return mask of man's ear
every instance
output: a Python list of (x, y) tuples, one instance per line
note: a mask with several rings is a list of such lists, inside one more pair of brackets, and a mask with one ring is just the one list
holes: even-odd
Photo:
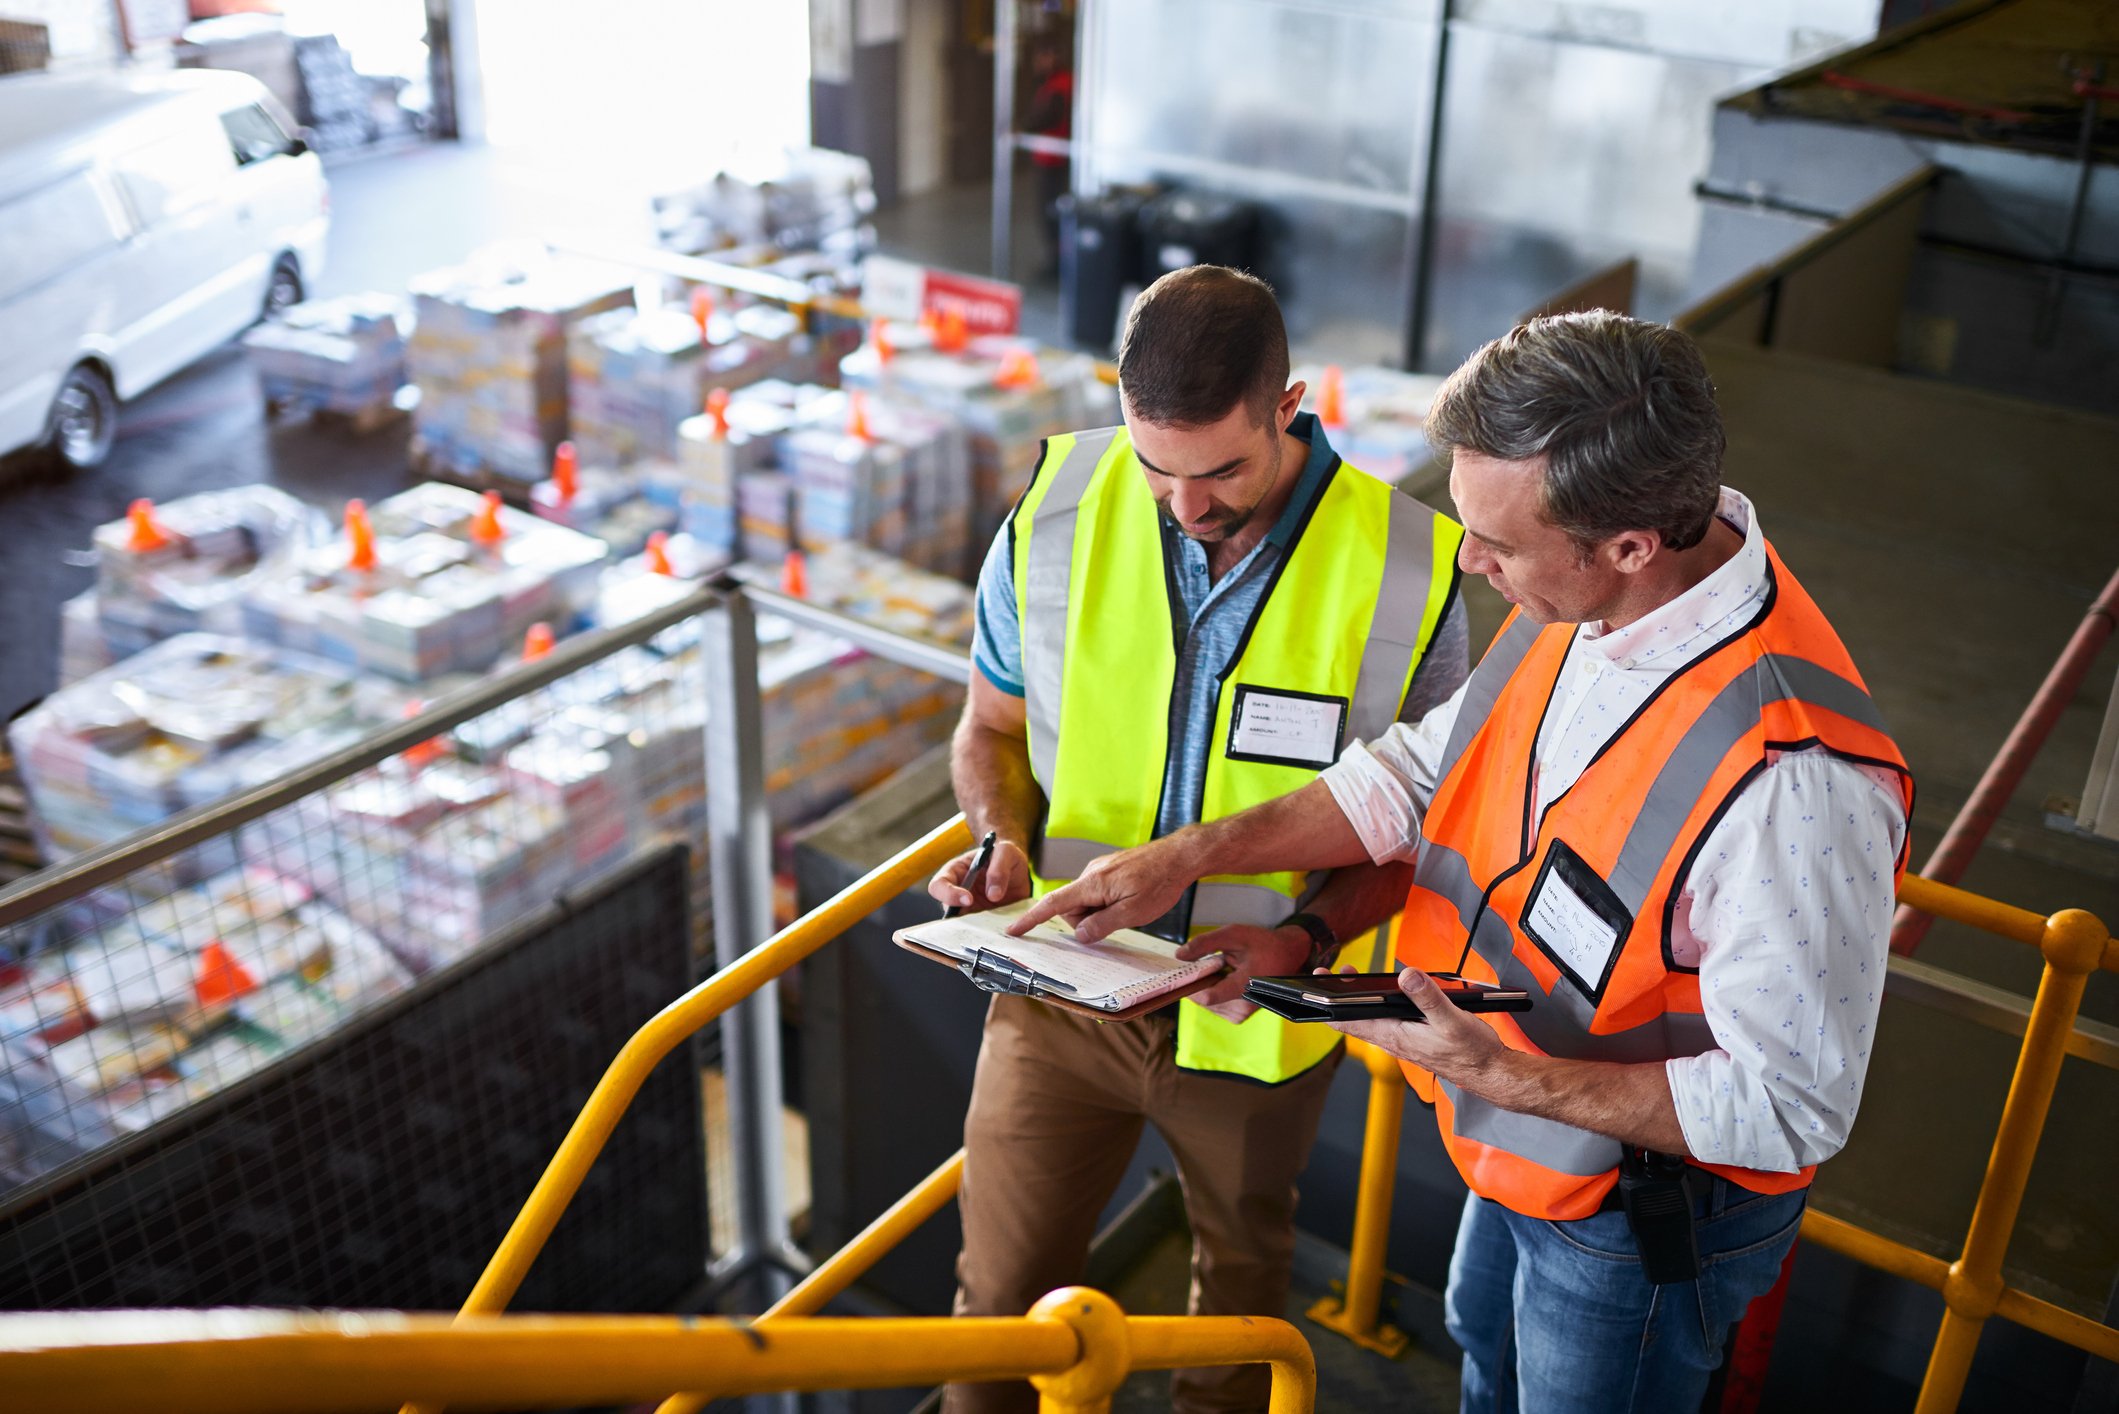
[(1603, 550), (1613, 568), (1622, 573), (1630, 574), (1639, 572), (1647, 566), (1662, 548), (1662, 538), (1657, 532), (1645, 530), (1623, 531), (1604, 542)]
[(1300, 409), (1301, 403), (1306, 391), (1306, 383), (1296, 381), (1282, 395), (1276, 408), (1277, 425), (1280, 431), (1285, 432)]

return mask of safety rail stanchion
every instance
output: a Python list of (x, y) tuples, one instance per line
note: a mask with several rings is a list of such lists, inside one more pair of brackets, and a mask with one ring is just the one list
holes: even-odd
[[(705, 736), (709, 865), (715, 962), (721, 969), (730, 968), (772, 930), (773, 910), (771, 827), (763, 775), (764, 744), (755, 614), (742, 593), (733, 592), (699, 619), (708, 697)], [(714, 1266), (718, 1276), (757, 1268), (764, 1280), (765, 1301), (779, 1294), (773, 1265), (787, 1266), (793, 1245), (782, 1170), (783, 1099), (777, 990), (768, 980), (738, 1001), (723, 1018), (722, 1065), (736, 1227), (736, 1246)]]
[[(819, 1265), (759, 1317), (760, 1322), (811, 1315), (820, 1310), (956, 1196), (960, 1187), (965, 1155), (961, 1149), (832, 1256)], [(702, 1393), (673, 1394), (658, 1407), (655, 1414), (696, 1414), (712, 1397)]]
[[(462, 1307), (459, 1318), (495, 1313), (506, 1307), (628, 1105), (656, 1064), (703, 1026), (834, 939), (908, 887), (922, 880), (970, 843), (961, 815), (952, 817), (868, 875), (669, 1005), (636, 1032), (601, 1078)], [(679, 1382), (670, 1382), (652, 1393), (658, 1399)]]
[(405, 1400), (519, 1408), (640, 1403), (675, 1385), (710, 1391), (714, 1397), (799, 1390), (874, 1388), (1028, 1378), (1040, 1387), (1044, 1414), (1108, 1411), (1111, 1392), (1129, 1371), (1263, 1362), (1272, 1366), (1272, 1414), (1309, 1414), (1314, 1402), (1315, 1364), (1298, 1330), (1282, 1320), (1232, 1317), (1128, 1317), (1103, 1293), (1073, 1287), (1050, 1293), (1024, 1318), (793, 1318), (776, 1323), (769, 1340), (744, 1320), (605, 1316), (418, 1316), (397, 1312), (305, 1312), (272, 1310), (71, 1312), (0, 1316), (0, 1383), (14, 1407), (85, 1414), (129, 1414), (145, 1406), (174, 1414), (347, 1414)]
[(1957, 1407), (1985, 1320), (1996, 1311), (2005, 1288), (2002, 1267), (2064, 1056), (2066, 1034), (2071, 1030), (2090, 972), (2106, 965), (2112, 941), (2108, 928), (2092, 914), (2068, 909), (2048, 919), (2039, 943), (2046, 963), (1960, 1259), (1951, 1264), (1943, 1289), (1946, 1307), (1916, 1408), (1916, 1414), (1942, 1414)]
[[(1917, 1406), (1917, 1414), (1943, 1414), (1956, 1408), (1984, 1322), (1995, 1314), (2108, 1360), (2119, 1360), (2119, 1330), (2004, 1284), (2001, 1270), (2090, 971), (2119, 971), (2119, 945), (2101, 919), (2080, 910), (2064, 910), (2049, 917), (1911, 874), (1897, 892), (1902, 905), (2039, 948), (2046, 962), (1960, 1258), (1950, 1263), (1813, 1208), (1804, 1214), (1801, 1237), (1872, 1267), (1943, 1292), (1946, 1305)], [(1404, 1089), (1395, 1063), (1381, 1052), (1353, 1042), (1371, 1074), (1371, 1102), (1344, 1301), (1322, 1300), (1308, 1312), (1310, 1319), (1365, 1346), (1394, 1354), (1379, 1342), (1391, 1330), (1377, 1322)]]
[(1410, 1342), (1404, 1331), (1381, 1320), (1381, 1296), (1406, 1089), (1405, 1079), (1397, 1061), (1386, 1052), (1349, 1037), (1348, 1050), (1362, 1061), (1371, 1079), (1348, 1270), (1342, 1298), (1327, 1296), (1314, 1303), (1306, 1313), (1310, 1320), (1388, 1358), (1397, 1358)]

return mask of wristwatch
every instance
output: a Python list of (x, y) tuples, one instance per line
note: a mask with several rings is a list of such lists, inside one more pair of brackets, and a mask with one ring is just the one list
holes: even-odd
[(1329, 966), (1342, 944), (1327, 924), (1314, 914), (1298, 911), (1283, 919), (1276, 927), (1298, 926), (1311, 938), (1311, 950), (1301, 969), (1305, 975), (1322, 966)]

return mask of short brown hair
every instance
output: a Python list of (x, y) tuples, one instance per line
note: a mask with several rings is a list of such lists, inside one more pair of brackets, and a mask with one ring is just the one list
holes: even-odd
[(1164, 274), (1137, 297), (1129, 313), (1120, 350), (1119, 385), (1131, 415), (1158, 426), (1201, 427), (1218, 422), (1240, 403), (1249, 410), (1255, 425), (1266, 425), (1287, 385), (1290, 358), (1282, 315), (1271, 287), (1256, 276), (1222, 266), (1196, 265)]
[(1462, 447), (1506, 462), (1546, 458), (1541, 490), (1541, 512), (1584, 550), (1623, 530), (1654, 530), (1670, 549), (1687, 549), (1703, 540), (1717, 512), (1726, 439), (1710, 376), (1697, 344), (1680, 329), (1601, 311), (1534, 318), (1479, 349), (1449, 377), (1431, 407), (1424, 430), (1431, 445), (1451, 452)]

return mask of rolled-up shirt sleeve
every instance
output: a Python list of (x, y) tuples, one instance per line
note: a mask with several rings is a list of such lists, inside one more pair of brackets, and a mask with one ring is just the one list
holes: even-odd
[(1380, 864), (1415, 858), (1421, 836), (1420, 825), (1438, 780), (1441, 758), (1464, 693), (1461, 685), (1445, 702), (1414, 723), (1396, 723), (1370, 742), (1353, 742), (1321, 775), (1339, 808), (1355, 829), (1370, 857)]
[(1781, 756), (1744, 790), (1702, 846), (1673, 920), (1672, 950), (1678, 961), (1697, 963), (1703, 1013), (1719, 1049), (1664, 1063), (1675, 1109), (1691, 1155), (1701, 1160), (1773, 1172), (1792, 1172), (1830, 1157), (1845, 1144), (1857, 1111), (1876, 1031), (1894, 903), (1894, 864), (1907, 827), (1901, 797), (1883, 772), (1816, 751)]

